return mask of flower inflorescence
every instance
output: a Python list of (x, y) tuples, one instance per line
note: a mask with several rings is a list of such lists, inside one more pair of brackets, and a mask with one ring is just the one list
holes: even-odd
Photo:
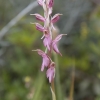
[(44, 13), (44, 17), (41, 15), (37, 13), (33, 14), (30, 15), (34, 15), (36, 18), (38, 20), (44, 23), (44, 26), (40, 25), (42, 24), (37, 23), (33, 23), (31, 24), (35, 24), (37, 30), (41, 31), (42, 33), (43, 31), (43, 35), (41, 39), (43, 39), (43, 43), (46, 48), (45, 52), (44, 52), (41, 50), (40, 49), (34, 50), (32, 51), (37, 51), (37, 52), (42, 58), (43, 59), (41, 67), (41, 71), (43, 71), (46, 66), (47, 70), (46, 75), (49, 80), (49, 83), (51, 83), (55, 76), (55, 63), (51, 60), (50, 56), (52, 52), (53, 49), (56, 53), (61, 55), (62, 57), (62, 55), (59, 50), (57, 46), (57, 44), (62, 37), (63, 35), (67, 35), (65, 34), (61, 34), (57, 36), (53, 41), (52, 36), (52, 32), (53, 28), (55, 31), (54, 24), (55, 23), (59, 20), (61, 14), (58, 13), (53, 16), (53, 17), (51, 16), (53, 8), (54, 2), (54, 0), (37, 0), (38, 4), (43, 7)]

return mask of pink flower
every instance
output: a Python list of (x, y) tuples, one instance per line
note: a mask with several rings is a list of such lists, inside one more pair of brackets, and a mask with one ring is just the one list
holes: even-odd
[(36, 29), (42, 32), (44, 31), (44, 28), (41, 24), (37, 23), (32, 23), (30, 24), (35, 24), (36, 25)]
[(58, 14), (60, 13), (56, 14), (52, 17), (51, 21), (52, 23), (56, 23), (60, 18), (61, 17), (59, 16), (63, 14)]
[(62, 56), (62, 55), (59, 51), (57, 45), (57, 44), (62, 37), (63, 35), (67, 35), (65, 34), (61, 34), (57, 36), (52, 42), (52, 47), (54, 51)]
[(41, 71), (43, 71), (45, 67), (48, 67), (50, 63), (50, 60), (47, 54), (42, 51), (43, 50), (38, 49), (37, 50), (33, 50), (33, 51), (37, 51), (40, 56), (42, 56), (43, 59), (41, 67)]
[(35, 13), (37, 14), (29, 14), (31, 15), (35, 15), (36, 19), (42, 22), (46, 21), (45, 20), (45, 18), (39, 14)]
[(55, 76), (55, 63), (53, 61), (50, 65), (50, 66), (47, 71), (46, 73), (48, 80), (49, 78), (49, 83), (51, 83)]
[(53, 24), (57, 22), (60, 18), (61, 17), (59, 16), (63, 14), (58, 14), (60, 13), (56, 14), (51, 18), (51, 25), (54, 30), (55, 30), (55, 28)]
[(49, 52), (50, 51), (50, 47), (52, 42), (52, 40), (49, 33), (46, 31), (44, 33), (44, 38), (43, 42), (44, 46), (48, 48)]

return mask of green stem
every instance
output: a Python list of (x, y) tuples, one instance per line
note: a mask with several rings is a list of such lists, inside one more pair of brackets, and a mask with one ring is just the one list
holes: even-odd
[(51, 85), (51, 90), (52, 96), (52, 100), (56, 100), (55, 90), (54, 81), (55, 80), (52, 80)]
[(57, 100), (63, 100), (63, 98), (61, 88), (60, 79), (59, 68), (58, 55), (54, 52), (53, 51), (54, 61), (56, 65), (56, 75), (55, 80), (56, 88)]
[(51, 83), (51, 87), (54, 93), (55, 93), (55, 89), (54, 80), (54, 78)]
[(73, 62), (72, 74), (71, 79), (71, 84), (70, 91), (69, 100), (73, 100), (74, 92), (74, 87), (75, 75), (75, 59)]

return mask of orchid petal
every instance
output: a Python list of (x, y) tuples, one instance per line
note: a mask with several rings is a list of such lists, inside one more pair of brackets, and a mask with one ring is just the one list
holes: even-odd
[(43, 71), (45, 67), (48, 67), (50, 63), (50, 60), (47, 54), (42, 51), (43, 50), (38, 49), (37, 50), (33, 50), (33, 51), (37, 51), (40, 56), (42, 56), (43, 59), (41, 67), (41, 71)]
[(58, 49), (57, 44), (52, 44), (53, 49), (56, 53), (60, 54), (61, 57), (62, 55)]
[(46, 4), (48, 8), (52, 8), (54, 3), (54, 0), (47, 0)]
[(32, 23), (30, 24), (35, 24), (36, 25), (36, 29), (42, 32), (44, 31), (44, 28), (41, 24), (37, 23)]
[(45, 30), (45, 34), (44, 32), (45, 37), (43, 41), (44, 46), (48, 48), (49, 52), (50, 51), (50, 47), (52, 42), (52, 40), (49, 33), (46, 31)]
[(62, 14), (57, 13), (59, 14), (55, 14), (51, 20), (52, 23), (56, 23), (60, 18), (60, 14), (61, 16)]
[(57, 42), (62, 38), (63, 35), (68, 35), (66, 34), (61, 34), (59, 35), (52, 41)]
[(45, 56), (43, 59), (41, 69), (42, 72), (46, 66), (47, 67), (50, 63), (50, 62), (49, 58)]
[[(53, 63), (52, 62), (49, 68), (46, 73), (48, 80), (49, 78), (49, 83), (51, 83), (55, 76), (55, 64)], [(52, 67), (52, 65), (53, 65), (53, 66)]]
[(68, 35), (66, 34), (61, 34), (57, 36), (52, 42), (52, 47), (54, 51), (62, 56), (62, 55), (58, 49), (57, 44), (62, 37), (64, 35)]
[(49, 37), (45, 37), (43, 41), (44, 46), (48, 48), (49, 52), (50, 51), (51, 39)]
[(31, 15), (35, 15), (36, 19), (42, 22), (46, 21), (45, 20), (45, 18), (39, 14), (35, 13), (37, 14), (29, 14)]
[(54, 3), (54, 0), (49, 0), (49, 5), (48, 5), (50, 9), (53, 5)]

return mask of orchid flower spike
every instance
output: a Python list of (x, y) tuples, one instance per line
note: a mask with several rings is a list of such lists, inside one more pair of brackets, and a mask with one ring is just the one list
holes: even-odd
[(46, 48), (45, 52), (43, 52), (43, 51), (39, 49), (34, 50), (32, 51), (36, 51), (42, 58), (41, 72), (42, 70), (43, 72), (44, 68), (47, 68), (46, 75), (49, 80), (49, 83), (53, 84), (51, 83), (53, 82), (55, 75), (55, 64), (51, 59), (49, 56), (51, 56), (52, 51), (53, 49), (56, 53), (61, 55), (62, 57), (62, 55), (59, 50), (57, 46), (58, 42), (59, 42), (63, 35), (67, 35), (66, 34), (62, 34), (58, 35), (53, 41), (52, 37), (53, 33), (52, 35), (52, 29), (55, 29), (53, 24), (54, 24), (60, 19), (60, 15), (63, 15), (59, 13), (55, 14), (52, 18), (51, 16), (53, 8), (54, 2), (54, 0), (37, 0), (38, 4), (43, 7), (44, 12), (44, 16), (41, 15), (37, 13), (33, 14), (29, 14), (32, 15), (34, 15), (36, 19), (44, 23), (44, 26), (40, 25), (42, 24), (36, 23), (32, 23), (30, 24), (35, 24), (37, 30), (41, 31), (43, 34), (42, 38), (40, 39), (43, 39), (43, 43)]

